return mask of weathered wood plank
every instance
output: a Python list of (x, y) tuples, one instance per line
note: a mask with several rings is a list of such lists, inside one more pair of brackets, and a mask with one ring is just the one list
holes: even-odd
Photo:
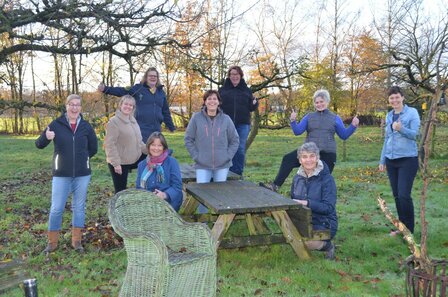
[(258, 213), (273, 210), (283, 210), (301, 207), (291, 199), (286, 198), (279, 194), (259, 186), (249, 181), (237, 180), (231, 181), (201, 184), (191, 183), (186, 186), (187, 193), (195, 197), (201, 203), (205, 205), (216, 213), (220, 214), (231, 213), (239, 214), (252, 213)]
[(29, 274), (25, 270), (25, 264), (20, 261), (0, 261), (0, 293), (12, 288), (23, 282), (23, 280), (29, 278)]
[(235, 214), (224, 214), (219, 216), (213, 227), (211, 231), (212, 235), (216, 242), (217, 246), (219, 246), (221, 240), (227, 231), (235, 216)]
[(256, 229), (255, 228), (254, 222), (251, 214), (246, 214), (245, 217), (246, 217), (246, 221), (250, 236), (251, 235), (256, 235), (257, 233)]
[(186, 215), (190, 215), (194, 214), (195, 211), (199, 205), (199, 202), (194, 198), (190, 196), (187, 196), (185, 201), (183, 205), (183, 210), (181, 210), (181, 214)]
[(300, 206), (300, 208), (287, 210), (287, 213), (294, 225), (303, 237), (305, 237), (309, 238), (313, 236), (312, 215), (312, 213), (311, 209), (306, 207)]
[(311, 259), (310, 253), (307, 248), (302, 237), (296, 228), (286, 212), (287, 211), (273, 211), (272, 214), (277, 223), (281, 229), (286, 240), (290, 244), (297, 255), (301, 259)]
[(313, 233), (311, 238), (307, 238), (307, 240), (329, 240), (331, 237), (330, 230), (313, 230)]
[[(194, 165), (190, 164), (189, 164), (184, 163), (180, 164), (181, 175), (183, 183), (195, 182), (196, 180), (196, 170), (194, 167)], [(227, 178), (229, 180), (236, 180), (241, 179), (241, 176), (230, 171), (229, 172)]]
[(266, 234), (270, 233), (266, 226), (265, 225), (263, 220), (260, 215), (252, 215), (252, 219), (258, 234)]
[(219, 246), (221, 248), (226, 249), (239, 248), (251, 246), (269, 245), (274, 244), (283, 244), (287, 242), (282, 234), (276, 234), (274, 235), (264, 235), (244, 236), (240, 236), (229, 238), (224, 238), (221, 242)]

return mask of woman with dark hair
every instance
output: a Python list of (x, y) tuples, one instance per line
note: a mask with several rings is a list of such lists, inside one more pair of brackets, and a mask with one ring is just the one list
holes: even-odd
[(84, 249), (81, 243), (82, 239), (82, 229), (85, 223), (85, 210), (86, 206), (87, 192), (91, 177), (91, 171), (90, 160), (97, 152), (98, 147), (96, 134), (92, 126), (81, 116), (81, 96), (73, 94), (67, 97), (66, 102), (66, 111), (63, 115), (51, 122), (45, 130), (35, 142), (36, 147), (40, 149), (44, 148), (53, 141), (54, 146), (53, 163), (52, 195), (48, 226), (48, 243), (44, 251), (47, 254), (56, 250), (62, 223), (62, 219), (65, 208), (66, 202), (70, 194), (73, 193), (71, 206), (72, 212), (72, 247), (78, 252), (83, 252)]
[(244, 168), (246, 144), (250, 130), (250, 113), (258, 108), (258, 102), (247, 85), (244, 79), (244, 75), (242, 69), (238, 66), (233, 66), (228, 69), (227, 77), (223, 86), (218, 90), (222, 100), (221, 107), (224, 113), (230, 117), (234, 124), (239, 137), (239, 144), (238, 149), (232, 160), (233, 165), (231, 166), (230, 171), (242, 176)]
[(136, 189), (145, 189), (152, 192), (160, 198), (166, 201), (172, 206), (174, 210), (179, 211), (183, 201), (181, 172), (177, 161), (174, 157), (170, 156), (171, 151), (168, 149), (168, 145), (165, 138), (161, 132), (153, 132), (148, 139), (146, 145), (148, 153), (147, 158), (139, 163), (136, 181)]
[[(399, 220), (413, 233), (414, 231), (414, 207), (411, 195), (413, 184), (418, 168), (418, 151), (416, 139), (419, 132), (420, 120), (417, 110), (404, 104), (404, 98), (403, 93), (398, 86), (392, 86), (388, 92), (388, 100), (393, 109), (386, 115), (385, 137), (380, 160), (379, 169), (382, 173), (386, 168), (396, 205)], [(390, 231), (392, 236), (396, 235), (400, 231)]]
[(338, 227), (338, 221), (336, 211), (336, 205), (337, 195), (335, 182), (326, 164), (320, 160), (319, 149), (314, 142), (307, 142), (300, 147), (296, 152), (296, 157), (301, 165), (296, 175), (294, 176), (291, 188), (291, 198), (298, 203), (311, 209), (312, 213), (312, 224), (314, 230), (322, 230), (329, 229), (331, 238), (328, 240), (312, 240), (306, 242), (307, 247), (311, 250), (325, 251), (327, 259), (335, 259), (335, 247), (332, 240), (336, 234)]
[[(355, 116), (352, 120), (351, 125), (346, 129), (341, 118), (327, 109), (330, 101), (330, 93), (326, 90), (317, 90), (313, 96), (313, 100), (316, 111), (305, 115), (299, 123), (296, 121), (297, 113), (293, 112), (290, 117), (290, 125), (293, 131), (294, 135), (300, 135), (307, 131), (305, 142), (315, 142), (320, 151), (320, 158), (329, 168), (331, 174), (333, 170), (336, 162), (336, 146), (335, 133), (343, 140), (348, 139), (356, 130), (359, 124), (359, 119)], [(260, 185), (276, 192), (283, 184), (293, 169), (300, 166), (296, 156), (296, 151), (284, 155), (279, 170), (275, 179), (272, 183), (264, 183), (260, 182)]]
[(135, 98), (136, 104), (135, 117), (140, 128), (143, 141), (146, 142), (150, 134), (156, 131), (161, 132), (161, 124), (163, 121), (170, 131), (174, 131), (175, 127), (173, 123), (165, 93), (163, 89), (163, 85), (160, 84), (158, 71), (155, 68), (151, 67), (145, 73), (140, 83), (137, 84), (130, 88), (104, 86), (104, 83), (100, 83), (98, 87), (98, 91), (115, 96), (123, 96), (128, 94)]
[[(213, 177), (214, 182), (226, 181), (229, 170), (232, 164), (232, 160), (238, 148), (239, 138), (234, 125), (229, 116), (223, 113), (219, 106), (221, 101), (219, 93), (214, 90), (208, 90), (203, 97), (203, 106), (201, 111), (194, 113), (187, 127), (185, 134), (185, 145), (195, 163), (196, 173), (196, 183), (209, 183)], [(201, 205), (198, 210), (202, 213), (208, 209)]]
[(112, 176), (115, 192), (116, 193), (127, 188), (127, 179), (130, 169), (134, 167), (135, 162), (141, 157), (142, 153), (147, 154), (146, 147), (142, 140), (140, 129), (134, 117), (135, 105), (135, 99), (129, 95), (125, 95), (119, 100), (118, 108), (115, 114), (109, 121), (106, 128), (106, 135), (104, 143), (107, 163)]

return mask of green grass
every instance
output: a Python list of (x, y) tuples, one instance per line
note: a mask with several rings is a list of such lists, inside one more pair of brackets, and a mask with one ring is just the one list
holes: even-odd
[[(338, 202), (339, 230), (335, 240), (337, 247), (337, 261), (326, 261), (321, 253), (314, 252), (312, 261), (302, 261), (298, 259), (289, 245), (279, 245), (228, 250), (219, 250), (218, 259), (219, 296), (405, 296), (403, 260), (409, 255), (409, 250), (401, 238), (392, 238), (387, 235), (391, 227), (377, 206), (376, 197), (378, 193), (383, 193), (391, 208), (395, 212), (386, 174), (377, 172), (377, 164), (382, 144), (380, 128), (362, 127), (346, 142), (347, 156), (345, 162), (339, 159), (334, 171), (338, 192)], [(51, 171), (52, 145), (42, 151), (34, 147), (34, 137), (0, 136), (1, 169), (0, 174), (0, 219), (0, 260), (21, 258), (26, 261), (29, 273), (38, 280), (39, 296), (116, 296), (124, 275), (126, 264), (126, 254), (119, 239), (110, 228), (107, 217), (107, 204), (114, 191), (102, 149), (93, 159), (93, 173), (87, 204), (87, 231), (84, 240), (87, 254), (77, 255), (70, 247), (70, 224), (71, 214), (68, 207), (64, 217), (62, 236), (59, 249), (47, 259), (41, 252), (46, 244), (46, 232), (51, 191)], [(448, 192), (448, 127), (439, 127), (437, 131), (434, 156), (430, 163), (433, 176), (428, 195), (427, 210), (429, 229), (428, 245), (430, 254), (433, 258), (448, 258), (448, 242), (446, 196)], [(255, 182), (273, 180), (283, 155), (294, 149), (303, 142), (303, 136), (294, 137), (288, 128), (280, 131), (261, 131), (248, 152), (245, 178)], [(168, 142), (179, 162), (191, 162), (183, 143), (183, 132), (167, 133)], [(414, 203), (418, 210), (421, 180), (418, 175), (413, 191)], [(281, 189), (281, 193), (288, 197), (292, 174)], [(23, 291), (19, 288), (7, 292), (7, 296), (23, 296)], [(417, 211), (416, 237), (420, 237), (420, 222)], [(338, 142), (338, 157), (342, 157), (342, 142)], [(248, 232), (238, 225), (231, 232)], [(129, 186), (134, 186), (135, 172), (129, 178)]]

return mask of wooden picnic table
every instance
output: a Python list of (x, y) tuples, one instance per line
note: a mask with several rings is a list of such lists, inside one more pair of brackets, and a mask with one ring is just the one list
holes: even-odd
[[(196, 172), (194, 166), (195, 165), (183, 163), (180, 166), (181, 174), (183, 183), (195, 182), (196, 180)], [(234, 180), (241, 179), (241, 176), (230, 171), (229, 171), (227, 179), (230, 180)]]
[(265, 233), (266, 229), (260, 215), (272, 216), (281, 230), (285, 241), (290, 244), (300, 259), (309, 259), (310, 255), (305, 245), (303, 236), (299, 232), (287, 212), (289, 210), (296, 210), (304, 208), (292, 200), (286, 198), (279, 194), (257, 185), (251, 182), (242, 180), (231, 180), (226, 182), (206, 183), (191, 183), (186, 185), (186, 191), (190, 195), (184, 209), (184, 215), (192, 215), (200, 202), (208, 207), (212, 212), (219, 215), (212, 229), (212, 234), (219, 246), (225, 234), (232, 223), (236, 215), (241, 215), (245, 216), (250, 235), (255, 238), (242, 242), (250, 245), (251, 241), (261, 241), (265, 244), (277, 243), (279, 241), (270, 239), (269, 236), (258, 234)]

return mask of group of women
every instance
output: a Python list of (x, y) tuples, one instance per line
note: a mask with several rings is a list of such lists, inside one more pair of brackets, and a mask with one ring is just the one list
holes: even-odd
[[(107, 162), (116, 192), (126, 189), (129, 170), (137, 168), (136, 187), (150, 191), (167, 202), (178, 212), (182, 202), (182, 183), (179, 165), (168, 146), (166, 139), (160, 131), (162, 121), (171, 132), (175, 130), (165, 94), (159, 80), (159, 74), (155, 68), (148, 68), (141, 82), (130, 88), (110, 87), (100, 84), (98, 90), (106, 94), (121, 96), (116, 113), (109, 121), (106, 128), (105, 147)], [(349, 127), (345, 128), (341, 118), (328, 110), (330, 96), (327, 90), (317, 90), (313, 97), (315, 112), (309, 113), (298, 122), (296, 112), (291, 113), (291, 127), (295, 135), (307, 132), (305, 143), (297, 149), (284, 156), (276, 179), (271, 183), (260, 183), (260, 185), (276, 192), (294, 168), (299, 167), (291, 185), (291, 198), (312, 210), (313, 229), (330, 229), (331, 239), (324, 241), (307, 241), (309, 249), (325, 251), (328, 259), (335, 259), (335, 247), (332, 240), (337, 231), (338, 222), (336, 212), (336, 186), (332, 174), (336, 159), (336, 145), (334, 134), (345, 140), (354, 133), (359, 124), (358, 118), (354, 117)], [(202, 183), (226, 181), (229, 170), (242, 176), (245, 162), (245, 148), (250, 128), (250, 113), (258, 107), (258, 101), (252, 94), (245, 81), (240, 67), (234, 66), (229, 69), (222, 89), (204, 92), (202, 109), (192, 116), (185, 133), (185, 145), (195, 164), (197, 182)], [(68, 196), (73, 192), (72, 247), (82, 253), (81, 231), (84, 226), (87, 191), (91, 173), (90, 159), (97, 151), (97, 139), (93, 128), (81, 116), (81, 96), (71, 94), (66, 101), (66, 112), (51, 123), (36, 141), (37, 148), (45, 148), (52, 140), (54, 144), (52, 194), (48, 233), (48, 244), (44, 251), (48, 253), (56, 250), (62, 221), (62, 216)], [(414, 228), (414, 217), (411, 190), (418, 166), (416, 138), (420, 123), (416, 110), (404, 104), (403, 94), (399, 87), (392, 87), (389, 91), (389, 102), (393, 109), (386, 117), (386, 133), (379, 168), (380, 172), (387, 169), (400, 220), (413, 232)], [(207, 207), (200, 205), (198, 212), (207, 212)]]

